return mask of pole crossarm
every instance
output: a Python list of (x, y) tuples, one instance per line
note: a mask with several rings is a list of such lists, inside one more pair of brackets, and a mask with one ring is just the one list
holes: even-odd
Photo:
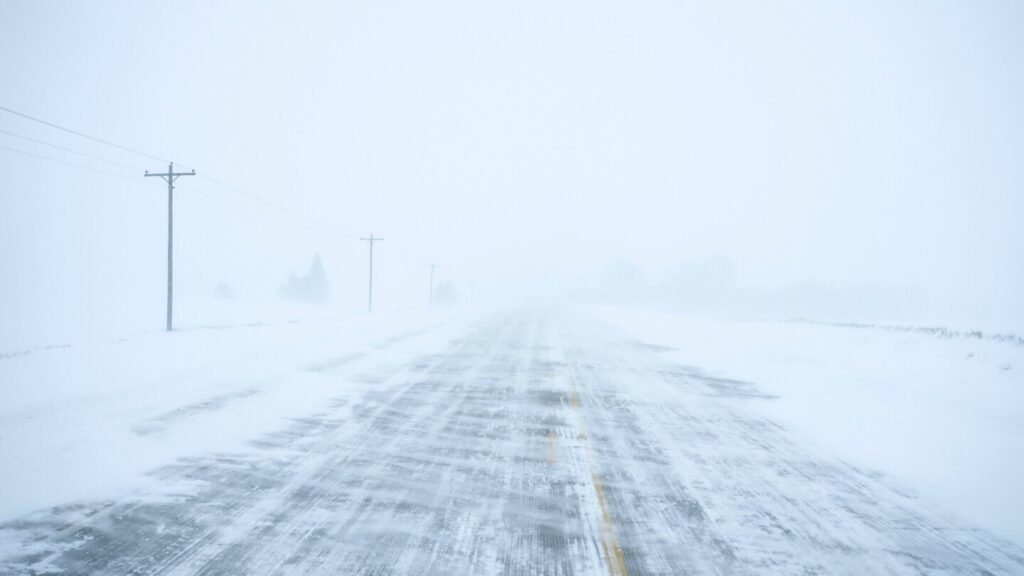
[(173, 162), (167, 173), (151, 173), (147, 170), (144, 174), (145, 177), (160, 177), (167, 181), (169, 177), (175, 180), (181, 176), (195, 176), (196, 174), (195, 170), (188, 172), (173, 172)]

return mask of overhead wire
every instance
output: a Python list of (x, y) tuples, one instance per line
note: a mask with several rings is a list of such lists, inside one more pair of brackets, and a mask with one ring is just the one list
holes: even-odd
[[(197, 175), (234, 192), (312, 225), (337, 232), (346, 233), (351, 232), (333, 224), (288, 208), (255, 195), (207, 174), (200, 170)], [(164, 162), (171, 162), (164, 158), (100, 138), (2, 106), (0, 110), (28, 119), (59, 130), (121, 150)], [(107, 159), (1, 129), (4, 133), (68, 152), (129, 168), (143, 170), (142, 168)], [(12, 148), (1, 146), (3, 149), (83, 169), (123, 178), (131, 177), (43, 156)], [(182, 168), (195, 169), (184, 164), (179, 164)], [(254, 214), (263, 214), (253, 210)]]
[(261, 198), (237, 187), (233, 186), (200, 171), (197, 175), (212, 182), (258, 202), (286, 213), (290, 214), (294, 217), (302, 219), (312, 224), (335, 230), (335, 231), (347, 233), (349, 232), (333, 224), (305, 214), (298, 212), (286, 207)]
[(119, 174), (96, 168), (49, 157), (26, 151), (6, 146), (0, 145), (0, 149), (9, 151), (39, 159), (57, 163), (77, 168), (95, 172), (111, 176), (135, 181), (137, 179), (123, 174)]
[[(182, 184), (176, 184), (174, 188), (185, 190), (208, 203), (243, 216), (262, 219), (262, 221), (295, 229), (312, 230), (309, 226), (275, 216), (271, 213), (263, 212), (228, 202), (221, 198), (207, 192)], [(139, 178), (111, 172), (93, 167), (46, 156), (23, 150), (6, 146), (0, 144), (0, 150), (3, 150), (71, 167), (131, 181), (137, 183)]]
[(30, 115), (2, 106), (0, 106), (0, 110), (49, 126), (56, 129), (106, 145), (128, 152), (164, 162), (169, 162), (168, 160), (130, 147), (124, 146), (80, 132)]
[(16, 133), (0, 128), (0, 133), (6, 134), (18, 138), (36, 143), (56, 149), (112, 164), (135, 170), (146, 170), (137, 166), (128, 164), (72, 149), (20, 134)]
[(298, 223), (292, 220), (287, 220), (273, 217), (266, 213), (259, 212), (245, 207), (230, 203), (219, 197), (189, 186), (176, 184), (174, 189), (180, 189), (184, 191), (194, 198), (219, 208), (223, 210), (252, 218), (257, 218), (267, 223), (292, 230), (315, 231), (313, 228)]

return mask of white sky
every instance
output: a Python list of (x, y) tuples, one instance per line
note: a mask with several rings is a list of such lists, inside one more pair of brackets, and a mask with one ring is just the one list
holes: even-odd
[[(794, 291), (813, 285), (921, 298), (923, 318), (1024, 329), (1024, 200), (1024, 4), (1012, 1), (746, 2), (174, 2), (0, 2), (0, 105), (181, 163), (279, 205), (332, 223), (338, 230), (307, 226), (200, 176), (182, 182), (237, 208), (226, 210), (180, 190), (176, 206), (177, 276), (182, 297), (208, 294), (222, 280), (253, 298), (272, 294), (288, 272), (305, 270), (314, 251), (322, 252), (341, 307), (363, 305), (366, 249), (357, 239), (372, 232), (387, 238), (378, 248), (378, 284), (384, 304), (421, 299), (430, 261), (442, 264), (442, 278), (491, 286), (553, 284), (620, 262), (632, 262), (653, 277), (697, 261), (725, 261), (742, 284)], [(131, 169), (82, 158), (0, 133), (1, 145), (131, 176), (115, 178), (0, 150), (0, 258), (5, 264), (0, 320), (10, 330), (90, 309), (162, 320), (166, 197), (158, 184)], [(0, 128), (150, 170), (167, 166), (47, 128), (0, 111)]]

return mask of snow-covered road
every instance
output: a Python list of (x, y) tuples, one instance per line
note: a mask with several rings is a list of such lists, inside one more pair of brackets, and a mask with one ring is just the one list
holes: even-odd
[[(27, 573), (58, 569), (69, 573), (156, 574), (1024, 574), (1024, 554), (1019, 548), (964, 524), (881, 477), (811, 452), (775, 423), (743, 407), (761, 392), (750, 384), (704, 376), (700, 371), (668, 362), (657, 345), (632, 340), (598, 322), (570, 314), (528, 310), (497, 315), (478, 322), (444, 351), (366, 375), (366, 392), (339, 399), (277, 433), (255, 440), (250, 451), (189, 458), (154, 472), (165, 488), (159, 498), (144, 494), (100, 503), (76, 503), (1, 526), (5, 538), (25, 542), (16, 555), (0, 559), (0, 572)], [(328, 374), (336, 368), (326, 361), (320, 368)]]

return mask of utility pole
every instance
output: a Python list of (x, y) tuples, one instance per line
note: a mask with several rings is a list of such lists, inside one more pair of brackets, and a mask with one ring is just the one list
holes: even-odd
[(161, 177), (168, 183), (168, 229), (167, 290), (166, 331), (172, 331), (173, 290), (173, 197), (174, 183), (177, 178), (183, 176), (192, 176), (196, 175), (194, 169), (190, 172), (175, 173), (173, 167), (173, 162), (170, 162), (167, 173), (149, 173), (147, 169), (144, 175), (146, 177)]
[(429, 304), (430, 308), (434, 307), (433, 306), (434, 280), (435, 269), (439, 267), (438, 265), (431, 263), (426, 267), (430, 268), (430, 281)]
[(359, 238), (363, 241), (369, 242), (369, 280), (368, 303), (368, 312), (372, 312), (373, 292), (373, 250), (375, 242), (383, 241), (383, 238), (375, 238), (372, 233), (369, 238)]

